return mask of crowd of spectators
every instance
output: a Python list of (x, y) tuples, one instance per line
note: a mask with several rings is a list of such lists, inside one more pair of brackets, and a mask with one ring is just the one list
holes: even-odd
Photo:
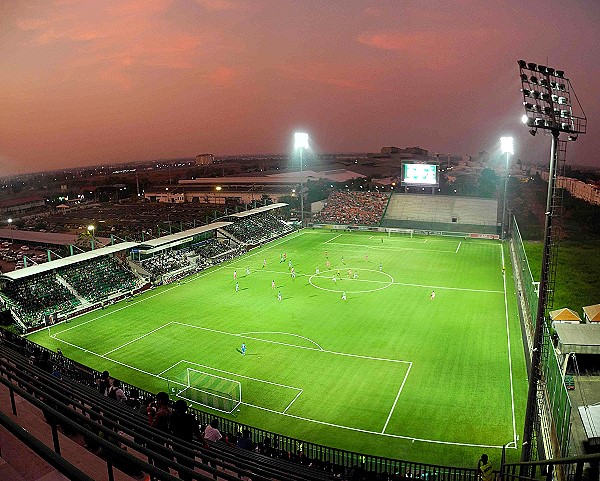
[(293, 228), (269, 213), (263, 213), (241, 218), (232, 224), (223, 228), (240, 241), (246, 244), (258, 245), (293, 231)]
[(116, 293), (130, 291), (137, 287), (139, 278), (136, 274), (129, 269), (126, 265), (116, 258), (111, 256), (105, 256), (92, 259), (59, 269), (58, 273), (62, 277), (77, 291), (77, 293), (89, 301), (94, 302), (104, 299)]
[(328, 198), (323, 209), (313, 217), (313, 221), (318, 223), (322, 222), (346, 225), (366, 225), (370, 226), (379, 225), (385, 210), (388, 200), (388, 196), (384, 194), (376, 192), (339, 191), (331, 194)]
[(140, 265), (153, 276), (159, 276), (167, 273), (181, 270), (192, 266), (189, 259), (187, 250), (173, 250), (163, 251), (147, 259), (141, 260)]
[(8, 303), (23, 323), (32, 327), (40, 325), (44, 320), (45, 315), (72, 309), (81, 303), (69, 289), (58, 281), (54, 273), (45, 273), (33, 277), (7, 283), (3, 290), (3, 294), (9, 299)]

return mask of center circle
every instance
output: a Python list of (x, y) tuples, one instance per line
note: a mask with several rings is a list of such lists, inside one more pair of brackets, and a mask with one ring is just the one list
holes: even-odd
[[(348, 268), (353, 272), (358, 274), (358, 278), (349, 278), (345, 275), (347, 271), (343, 273), (338, 278), (336, 274), (336, 281), (332, 280), (338, 269), (331, 269), (310, 276), (308, 281), (314, 287), (321, 290), (338, 293), (346, 292), (349, 293), (367, 293), (382, 290), (389, 287), (393, 284), (394, 280), (392, 276), (384, 272), (373, 269), (356, 268), (358, 269)], [(370, 285), (374, 287), (367, 289), (362, 288)]]

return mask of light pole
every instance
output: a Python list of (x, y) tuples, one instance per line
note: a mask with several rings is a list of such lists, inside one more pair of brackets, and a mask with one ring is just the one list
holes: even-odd
[(506, 154), (506, 159), (505, 178), (504, 187), (503, 204), (501, 232), (501, 239), (504, 240), (506, 233), (506, 217), (507, 195), (507, 188), (509, 168), (509, 154), (514, 155), (513, 141), (513, 137), (500, 137), (501, 147), (502, 154)]
[(561, 133), (565, 133), (570, 141), (576, 141), (579, 135), (587, 132), (587, 118), (564, 71), (545, 66), (518, 60), (525, 113), (522, 118), (523, 123), (530, 129), (529, 133), (534, 137), (539, 129), (548, 130), (552, 137), (550, 156), (544, 231), (544, 238), (538, 300), (532, 349), (528, 391), (521, 456), (521, 461), (531, 461), (534, 450), (533, 442), (538, 419), (538, 390), (544, 390), (541, 385), (543, 366), (544, 332), (549, 289), (553, 289), (550, 273), (553, 252), (552, 245), (554, 241), (552, 223), (555, 214), (554, 191), (558, 174), (559, 148), (559, 138)]
[(9, 228), (11, 236), (11, 245), (14, 241), (13, 240), (13, 236), (12, 225), (13, 219), (11, 218), (8, 219)]
[(301, 182), (300, 189), (301, 211), (301, 223), (303, 227), (304, 213), (304, 201), (303, 178), (303, 150), (309, 148), (308, 141), (308, 134), (304, 133), (296, 132), (294, 135), (294, 149), (300, 151), (300, 166)]
[(90, 224), (87, 228), (88, 230), (88, 232), (90, 232), (92, 237), (91, 242), (91, 250), (94, 250), (95, 246), (95, 226)]

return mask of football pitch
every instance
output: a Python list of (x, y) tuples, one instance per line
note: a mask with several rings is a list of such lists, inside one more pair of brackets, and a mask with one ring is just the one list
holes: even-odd
[(496, 241), (459, 238), (306, 230), (272, 242), (237, 259), (184, 279), (182, 283), (161, 287), (110, 307), (30, 335), (32, 341), (62, 352), (68, 357), (154, 393), (185, 384), (186, 373), (198, 373), (233, 383), (241, 388), (241, 404), (228, 416), (242, 423), (316, 443), (359, 452), (428, 463), (474, 466), (482, 453), (487, 453), (498, 468), (502, 445), (507, 445), (507, 458), (518, 458), (527, 386), (522, 342), (508, 250)]

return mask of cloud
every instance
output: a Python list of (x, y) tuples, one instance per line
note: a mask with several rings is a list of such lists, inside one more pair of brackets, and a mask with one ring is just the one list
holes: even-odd
[(368, 16), (375, 17), (380, 17), (382, 14), (381, 10), (379, 8), (375, 7), (368, 7), (364, 9), (364, 13)]
[(194, 0), (197, 4), (206, 9), (212, 11), (238, 11), (247, 10), (251, 7), (248, 3), (238, 0)]
[(371, 90), (373, 82), (372, 77), (375, 72), (369, 72), (369, 78), (366, 78), (351, 67), (349, 68), (343, 65), (336, 65), (319, 63), (294, 66), (285, 65), (277, 68), (283, 75), (290, 80), (298, 81), (299, 80), (331, 86), (344, 89), (359, 90)]
[(228, 67), (219, 67), (210, 75), (210, 79), (212, 83), (218, 86), (223, 87), (231, 85), (237, 76), (237, 72), (233, 69)]

